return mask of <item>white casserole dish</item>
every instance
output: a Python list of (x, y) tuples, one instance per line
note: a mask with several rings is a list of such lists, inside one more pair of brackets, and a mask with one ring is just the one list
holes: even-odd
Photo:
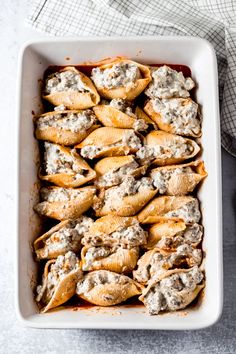
[[(221, 189), (220, 127), (219, 122), (217, 65), (213, 47), (206, 41), (198, 38), (186, 37), (146, 37), (110, 38), (48, 39), (29, 43), (23, 47), (20, 57), (19, 69), (18, 106), (19, 138), (19, 166), (18, 185), (19, 195), (18, 208), (17, 267), (16, 305), (18, 316), (27, 326), (46, 328), (83, 328), (138, 329), (169, 329), (173, 330), (194, 329), (206, 327), (215, 323), (221, 316), (223, 296), (222, 273)], [(185, 64), (191, 68), (193, 78), (197, 83), (196, 100), (202, 106), (203, 122), (203, 135), (201, 140), (203, 148), (202, 158), (209, 174), (198, 194), (200, 199), (205, 231), (203, 249), (206, 253), (204, 262), (206, 277), (206, 288), (198, 304), (183, 311), (155, 316), (145, 315), (145, 308), (140, 306), (118, 306), (110, 308), (82, 308), (75, 311), (71, 308), (42, 314), (38, 314), (38, 309), (33, 297), (32, 286), (35, 280), (37, 266), (32, 257), (31, 243), (38, 236), (39, 228), (39, 221), (32, 208), (38, 199), (37, 170), (38, 148), (33, 133), (32, 111), (36, 114), (41, 113), (40, 87), (39, 83), (46, 68), (50, 65), (62, 65), (75, 64), (90, 60), (95, 61), (108, 56), (125, 55), (133, 59), (145, 63), (158, 63)]]

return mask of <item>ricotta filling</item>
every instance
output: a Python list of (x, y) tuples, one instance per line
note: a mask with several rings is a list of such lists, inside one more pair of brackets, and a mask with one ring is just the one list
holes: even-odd
[(92, 219), (86, 216), (82, 216), (77, 219), (69, 221), (66, 225), (54, 233), (46, 240), (45, 245), (48, 252), (52, 251), (67, 252), (69, 251), (78, 252), (80, 248), (81, 244), (81, 240), (84, 235), (88, 231), (90, 227), (93, 223)]
[(90, 109), (75, 113), (68, 113), (70, 112), (62, 113), (55, 113), (54, 115), (50, 115), (42, 117), (40, 117), (37, 121), (37, 127), (42, 130), (47, 129), (50, 127), (58, 128), (64, 130), (68, 130), (74, 133), (78, 133), (79, 132), (83, 133), (85, 132), (92, 127), (92, 126), (96, 121), (96, 117), (92, 111)]
[(164, 310), (175, 311), (184, 307), (186, 299), (183, 295), (184, 292), (186, 297), (196, 289), (197, 285), (201, 283), (203, 279), (203, 274), (197, 266), (195, 266), (187, 272), (182, 272), (171, 275), (163, 279), (153, 286), (150, 289), (144, 297), (144, 303), (148, 310), (150, 315), (155, 315)]
[(134, 271), (134, 275), (135, 279), (139, 282), (144, 283), (148, 282), (153, 276), (159, 276), (163, 274), (168, 270), (171, 270), (175, 268), (179, 268), (183, 265), (190, 267), (200, 264), (202, 259), (202, 250), (194, 248), (186, 244), (181, 245), (177, 247), (177, 248), (174, 252), (162, 253), (158, 251), (154, 253), (149, 261), (145, 265), (142, 261), (142, 257), (138, 262), (138, 270)]
[[(137, 136), (133, 130), (129, 130), (125, 133), (124, 133), (121, 141), (116, 143), (105, 146), (101, 146), (91, 145), (82, 147), (81, 151), (81, 155), (85, 158), (92, 159), (96, 157), (99, 153), (104, 152), (109, 148), (116, 147), (128, 147), (131, 149), (137, 150), (142, 147), (141, 141), (138, 136)], [(128, 151), (127, 154), (129, 153)]]
[(68, 202), (77, 198), (85, 191), (79, 190), (80, 189), (66, 188), (58, 187), (54, 189), (47, 188), (45, 187), (41, 189), (41, 196), (43, 200), (43, 201), (52, 202)]
[(188, 224), (197, 223), (200, 221), (201, 215), (199, 208), (199, 204), (197, 199), (194, 199), (184, 204), (184, 205), (177, 209), (167, 212), (164, 216), (167, 218), (177, 218), (181, 219), (186, 223)]
[(56, 288), (61, 280), (70, 273), (79, 269), (79, 262), (77, 257), (74, 252), (68, 251), (64, 256), (62, 255), (58, 256), (55, 263), (50, 266), (50, 270), (46, 278), (43, 279), (43, 284), (38, 286), (36, 290), (38, 295), (36, 299), (38, 301), (43, 300), (44, 303), (48, 303), (52, 298)]
[(141, 78), (141, 74), (139, 69), (137, 65), (133, 63), (121, 63), (114, 64), (111, 68), (109, 68), (102, 70), (98, 67), (97, 68), (93, 68), (91, 77), (97, 87), (103, 87), (108, 89), (112, 89), (120, 87), (133, 87), (136, 81)]
[(186, 174), (190, 173), (194, 173), (191, 167), (187, 166), (187, 167), (176, 168), (172, 169), (164, 169), (159, 171), (155, 171), (151, 173), (151, 176), (153, 180), (153, 185), (157, 188), (159, 193), (161, 194), (165, 194), (168, 188), (169, 182), (171, 178), (176, 176), (177, 177), (178, 175), (186, 173)]
[(166, 98), (181, 97), (185, 98), (190, 96), (189, 92), (195, 85), (194, 81), (189, 77), (185, 78), (182, 72), (178, 72), (165, 65), (157, 69), (153, 69), (152, 74), (152, 80), (145, 91), (146, 95), (151, 98)]
[(78, 73), (71, 70), (67, 70), (60, 72), (56, 72), (52, 74), (46, 79), (45, 92), (47, 95), (56, 93), (60, 92), (73, 91), (82, 92), (80, 93), (88, 92), (90, 91), (89, 87), (84, 83), (82, 78), (79, 72)]
[(75, 157), (71, 154), (67, 154), (62, 151), (58, 146), (58, 145), (46, 142), (44, 144), (45, 148), (44, 159), (45, 170), (48, 175), (63, 173), (73, 175), (75, 179), (79, 178), (84, 177), (88, 170), (86, 168), (86, 170), (80, 167), (77, 162)]
[(133, 161), (120, 167), (115, 168), (112, 170), (106, 173), (103, 176), (99, 177), (99, 178), (96, 184), (100, 187), (109, 187), (117, 185), (121, 183), (127, 175), (131, 175), (135, 170), (139, 168), (139, 164), (135, 161)]
[(191, 155), (194, 149), (191, 143), (190, 142), (185, 140), (184, 138), (179, 137), (177, 138), (176, 138), (171, 141), (167, 141), (166, 140), (165, 145), (146, 145), (142, 147), (137, 151), (136, 155), (139, 160), (140, 160), (140, 163), (144, 164), (149, 163), (156, 159), (163, 159), (163, 160), (171, 158), (177, 158), (186, 157), (186, 158)]
[(180, 232), (173, 236), (162, 237), (157, 243), (155, 247), (163, 249), (167, 248), (174, 249), (184, 244), (191, 245), (197, 245), (201, 242), (203, 234), (203, 227), (196, 223), (192, 225), (188, 225), (185, 230)]
[(157, 99), (151, 100), (152, 105), (155, 112), (160, 114), (162, 122), (166, 124), (173, 128), (176, 134), (194, 135), (198, 135), (201, 131), (201, 122), (198, 115), (198, 104), (191, 100), (186, 101), (186, 100), (181, 98), (163, 99), (155, 98)]
[(105, 246), (103, 245), (110, 246), (119, 245), (124, 246), (128, 248), (132, 248), (138, 246), (146, 244), (148, 233), (142, 229), (138, 221), (134, 219), (134, 223), (129, 226), (116, 228), (117, 230), (108, 234), (100, 234), (96, 235), (87, 233), (82, 240), (82, 244), (86, 245), (99, 246)]

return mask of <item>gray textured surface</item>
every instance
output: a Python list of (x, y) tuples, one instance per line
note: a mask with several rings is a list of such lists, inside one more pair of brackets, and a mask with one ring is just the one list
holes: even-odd
[(0, 174), (0, 213), (1, 217), (0, 232), (0, 353), (126, 353), (209, 353), (236, 353), (236, 308), (235, 304), (236, 288), (236, 232), (235, 221), (236, 199), (236, 160), (223, 151), (223, 206), (224, 228), (224, 288), (225, 292), (223, 316), (216, 325), (208, 329), (190, 332), (144, 331), (62, 330), (39, 330), (25, 328), (17, 321), (14, 310), (14, 274), (13, 270), (14, 256), (15, 221), (14, 217), (15, 207), (15, 153), (16, 149), (15, 144), (14, 100), (15, 85), (16, 61), (19, 46), (24, 40), (38, 38), (39, 34), (30, 30), (25, 30), (22, 23), (27, 7), (27, 0), (21, 1), (0, 1), (0, 37), (1, 49), (0, 62), (2, 70), (0, 84), (1, 127), (0, 132), (0, 159), (4, 168)]

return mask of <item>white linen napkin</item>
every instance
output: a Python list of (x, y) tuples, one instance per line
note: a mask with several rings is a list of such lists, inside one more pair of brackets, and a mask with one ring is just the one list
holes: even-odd
[(63, 0), (34, 0), (26, 21), (31, 26), (48, 34), (56, 36), (92, 36), (117, 35), (121, 36), (136, 35), (188, 35), (201, 37), (206, 39), (212, 43), (216, 51), (218, 62), (220, 95), (221, 113), (222, 145), (227, 151), (236, 156), (236, 0), (171, 0), (165, 1), (159, 0)]

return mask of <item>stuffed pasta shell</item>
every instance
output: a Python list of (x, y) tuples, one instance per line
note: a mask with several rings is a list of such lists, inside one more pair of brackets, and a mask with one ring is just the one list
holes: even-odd
[(124, 302), (129, 298), (141, 294), (142, 290), (142, 286), (127, 276), (115, 273), (110, 271), (104, 270), (99, 270), (87, 273), (77, 284), (76, 292), (78, 296), (87, 301), (93, 304), (100, 306), (110, 306), (118, 304)]
[(40, 140), (44, 140), (55, 143), (67, 146), (74, 145), (79, 143), (83, 140), (94, 130), (99, 127), (96, 117), (93, 112), (93, 111), (89, 109), (85, 110), (64, 110), (64, 106), (61, 106), (60, 110), (45, 113), (39, 116), (35, 117), (35, 132), (36, 138)]
[(45, 99), (51, 103), (55, 106), (63, 105), (67, 108), (72, 110), (75, 109), (85, 109), (94, 106), (99, 103), (100, 97), (95, 87), (90, 79), (86, 75), (79, 71), (73, 66), (68, 66), (57, 72), (51, 74), (46, 78), (45, 83), (43, 97)]
[(103, 65), (97, 67), (93, 69), (91, 77), (100, 95), (105, 98), (110, 99), (115, 99), (119, 98), (123, 99), (132, 100), (134, 99), (144, 90), (151, 80), (150, 69), (146, 66), (127, 59), (117, 59), (116, 61)]
[(164, 219), (169, 220), (169, 219), (176, 220), (182, 220), (187, 224), (198, 223), (201, 218), (201, 212), (200, 212), (198, 199), (190, 196), (161, 196), (154, 199), (140, 212), (138, 216), (138, 220), (142, 223), (155, 223), (160, 221)]
[(162, 131), (151, 131), (146, 137), (146, 144), (137, 151), (136, 155), (139, 161), (143, 164), (152, 163), (157, 165), (164, 166), (170, 164), (175, 164), (186, 160), (192, 158), (198, 154), (200, 150), (200, 146), (193, 140), (176, 135), (167, 133)]
[(90, 159), (98, 158), (108, 156), (122, 156), (127, 155), (131, 153), (135, 153), (142, 145), (142, 137), (135, 132), (134, 130), (130, 129), (122, 129), (111, 127), (102, 127), (94, 131), (78, 145), (75, 147), (80, 149), (81, 156), (85, 158)]
[(88, 164), (84, 159), (82, 159), (75, 149), (72, 149), (55, 144), (44, 142), (45, 149), (44, 156), (44, 169), (41, 169), (40, 172), (39, 177), (43, 180), (53, 183), (58, 186), (62, 187), (66, 187), (73, 188), (78, 187), (90, 181), (96, 177), (96, 173)]
[(59, 220), (76, 219), (86, 211), (92, 206), (94, 197), (96, 190), (95, 188), (91, 186), (80, 188), (73, 189), (71, 188), (65, 188), (50, 186), (52, 187), (43, 187), (40, 192), (42, 201), (34, 206), (34, 210), (39, 214), (45, 216)]
[(51, 260), (46, 263), (42, 279), (42, 285), (37, 286), (37, 295), (36, 300), (42, 307), (41, 312), (45, 312), (62, 304), (69, 300), (76, 292), (76, 285), (80, 278), (82, 278), (83, 274), (80, 267), (79, 260), (73, 252), (67, 252), (64, 256), (60, 255), (57, 259)]
[(190, 269), (179, 269), (171, 270), (165, 273), (159, 277), (153, 279), (149, 281), (148, 287), (143, 290), (142, 294), (139, 298), (145, 305), (150, 315), (157, 315), (161, 311), (174, 311), (178, 310), (183, 309), (190, 304), (204, 287), (204, 276), (202, 271), (196, 266)]

